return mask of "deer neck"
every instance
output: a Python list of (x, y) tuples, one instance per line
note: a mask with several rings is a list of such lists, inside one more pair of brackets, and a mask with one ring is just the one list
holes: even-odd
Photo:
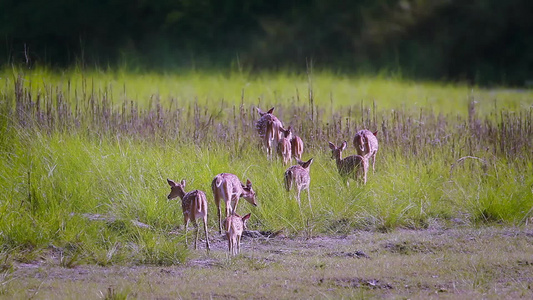
[(340, 152), (336, 157), (336, 163), (339, 170), (341, 168), (343, 159), (342, 160), (342, 155)]
[(177, 192), (178, 197), (182, 200), (183, 200), (183, 199), (186, 194), (184, 190), (185, 189), (178, 189)]

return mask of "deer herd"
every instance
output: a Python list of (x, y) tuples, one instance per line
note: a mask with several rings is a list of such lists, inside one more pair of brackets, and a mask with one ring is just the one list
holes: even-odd
[[(255, 125), (263, 146), (266, 150), (268, 160), (272, 160), (273, 151), (279, 155), (284, 165), (289, 164), (293, 157), (297, 164), (287, 168), (284, 174), (284, 185), (288, 193), (293, 187), (296, 191), (296, 199), (300, 208), (300, 195), (302, 190), (306, 190), (310, 209), (311, 209), (310, 184), (310, 166), (313, 161), (313, 157), (306, 161), (301, 160), (304, 148), (302, 139), (294, 134), (291, 126), (284, 128), (283, 124), (273, 113), (274, 107), (265, 112), (258, 108), (256, 109), (260, 117)], [(240, 241), (247, 222), (251, 215), (250, 213), (242, 217), (237, 214), (238, 201), (241, 197), (254, 206), (257, 206), (256, 196), (249, 179), (244, 185), (236, 175), (229, 173), (221, 173), (214, 177), (211, 186), (218, 215), (218, 229), (220, 235), (224, 226), (228, 243), (228, 254), (235, 256), (240, 252)], [(369, 162), (371, 158), (373, 173), (378, 146), (377, 133), (365, 129), (357, 132), (354, 137), (353, 142), (357, 154), (342, 158), (342, 152), (347, 148), (347, 142), (343, 141), (338, 147), (330, 141), (329, 146), (332, 152), (332, 157), (335, 161), (340, 176), (349, 184), (349, 179), (353, 178), (358, 183), (366, 184)], [(210, 249), (207, 226), (207, 201), (206, 194), (200, 190), (185, 192), (185, 179), (178, 183), (167, 178), (171, 191), (167, 198), (172, 199), (177, 197), (181, 199), (185, 230), (185, 241), (187, 245), (187, 234), (189, 221), (192, 221), (196, 231), (194, 247), (197, 249), (198, 236), (199, 232), (197, 219), (203, 219), (207, 253)], [(225, 218), (222, 223), (220, 203), (222, 199), (225, 205)]]

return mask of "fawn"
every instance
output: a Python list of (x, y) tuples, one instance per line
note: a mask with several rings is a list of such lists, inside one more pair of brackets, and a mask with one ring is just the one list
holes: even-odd
[(228, 242), (228, 247), (229, 255), (235, 255), (239, 254), (240, 250), (240, 242), (243, 230), (247, 229), (246, 224), (252, 213), (250, 213), (242, 217), (236, 214), (231, 215), (226, 218), (224, 222), (224, 227), (226, 231), (226, 234)]
[[(337, 148), (333, 143), (329, 142), (329, 146), (332, 151), (332, 159), (336, 159), (336, 164), (340, 175), (343, 177), (349, 177), (350, 175), (354, 176), (354, 180), (358, 181), (359, 177), (360, 177), (359, 173), (362, 173), (362, 178), (363, 184), (366, 184), (366, 177), (368, 166), (368, 158), (360, 155), (355, 155), (349, 156), (343, 159), (342, 156), (342, 151), (347, 147), (347, 142), (345, 141)], [(347, 179), (347, 185), (349, 185), (348, 178)]]
[(297, 158), (296, 159), (298, 165), (291, 166), (284, 172), (284, 178), (285, 186), (288, 193), (291, 189), (294, 184), (297, 190), (297, 194), (296, 198), (300, 208), (300, 194), (303, 189), (307, 190), (308, 199), (310, 208), (311, 208), (310, 192), (309, 189), (310, 181), (309, 166), (313, 163), (313, 158), (309, 159), (307, 162), (303, 162)]
[(219, 232), (221, 235), (221, 216), (220, 199), (222, 198), (225, 203), (225, 217), (235, 214), (240, 196), (256, 207), (257, 206), (255, 193), (252, 188), (252, 183), (248, 179), (246, 185), (242, 184), (236, 175), (228, 173), (222, 173), (215, 176), (211, 185), (214, 196), (215, 203), (217, 207)]
[(278, 146), (278, 154), (282, 157), (283, 161), (283, 164), (286, 165), (291, 161), (291, 135), (292, 137), (290, 126), (289, 129), (285, 130), (284, 128), (280, 128), (280, 132), (282, 133), (282, 137), (279, 141)]
[(203, 220), (205, 236), (206, 236), (206, 243), (207, 253), (210, 249), (207, 226), (207, 211), (208, 213), (206, 194), (202, 191), (196, 190), (186, 193), (184, 189), (186, 184), (185, 180), (182, 180), (181, 183), (177, 183), (172, 180), (166, 179), (171, 188), (171, 193), (166, 197), (170, 200), (180, 196), (182, 203), (182, 208), (185, 226), (185, 240), (187, 245), (187, 234), (189, 221), (192, 220), (193, 224), (196, 229), (196, 234), (194, 246), (196, 251), (199, 232), (198, 224), (196, 220), (201, 218)]
[(375, 158), (378, 150), (378, 144), (377, 135), (378, 131), (372, 132), (368, 130), (359, 130), (355, 135), (353, 141), (354, 146), (358, 154), (362, 156), (367, 158), (371, 158), (372, 160), (373, 174), (375, 170), (374, 166), (375, 162)]
[[(291, 140), (291, 148), (292, 156), (300, 160), (303, 152), (303, 147), (304, 147), (302, 139), (298, 136), (293, 134), (293, 136)], [(291, 129), (290, 125), (289, 127), (289, 131)]]
[(280, 130), (283, 126), (281, 122), (277, 117), (272, 114), (274, 107), (264, 113), (260, 108), (256, 108), (261, 118), (256, 122), (256, 129), (258, 133), (262, 140), (263, 144), (267, 151), (267, 159), (272, 159), (272, 148), (277, 149), (277, 144), (281, 138), (281, 134)]

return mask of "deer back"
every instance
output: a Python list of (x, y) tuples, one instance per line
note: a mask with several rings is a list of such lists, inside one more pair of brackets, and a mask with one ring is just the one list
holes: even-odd
[(229, 173), (222, 173), (215, 176), (215, 177), (212, 183), (212, 188), (215, 198), (220, 197), (224, 198), (225, 202), (229, 203), (233, 199), (225, 199), (226, 191), (230, 193), (230, 197), (236, 197), (237, 202), (239, 197), (244, 198), (253, 205), (256, 206), (257, 204), (255, 201), (255, 193), (252, 188), (252, 183), (248, 179), (246, 184), (242, 184), (238, 177), (236, 175)]
[(242, 218), (238, 215), (229, 215), (225, 220), (225, 230), (231, 235), (239, 235), (243, 232), (244, 228), (244, 223), (243, 225)]
[(277, 117), (270, 113), (260, 113), (261, 117), (256, 123), (256, 129), (260, 137), (264, 139), (273, 139), (277, 141), (281, 138), (280, 129), (283, 126), (281, 122)]
[(313, 158), (312, 158), (306, 162), (303, 162), (297, 159), (298, 165), (294, 165), (290, 167), (286, 170), (284, 178), (287, 191), (289, 191), (293, 183), (299, 188), (309, 186), (310, 181), (309, 166), (313, 163)]
[(207, 212), (207, 200), (206, 196), (204, 192), (199, 190), (195, 190), (190, 192), (189, 192), (183, 197), (182, 202), (182, 206), (183, 214), (189, 217), (193, 221), (197, 218), (202, 218)]
[(337, 165), (339, 173), (344, 176), (347, 176), (357, 171), (361, 168), (363, 169), (364, 167), (365, 159), (363, 156), (359, 155), (353, 155), (347, 157), (343, 159), (337, 160)]
[(225, 194), (224, 191), (229, 191), (230, 194), (237, 194), (239, 197), (242, 193), (242, 185), (239, 179), (236, 175), (228, 173), (221, 173), (216, 176), (213, 181), (212, 185), (213, 193), (217, 193), (222, 196)]
[(278, 147), (278, 154), (282, 157), (285, 164), (289, 162), (291, 159), (291, 144), (289, 139), (287, 138), (282, 138), (279, 140)]
[(303, 152), (303, 143), (302, 139), (298, 136), (295, 135), (291, 140), (291, 147), (292, 155), (295, 157), (300, 159)]

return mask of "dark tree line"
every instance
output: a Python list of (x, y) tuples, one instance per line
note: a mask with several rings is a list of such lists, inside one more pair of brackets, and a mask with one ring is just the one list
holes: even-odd
[(373, 72), (389, 70), (414, 78), (461, 80), (481, 84), (503, 84), (522, 85), (533, 79), (533, 1), (527, 0), (355, 0), (351, 1), (341, 0), (254, 0), (58, 0), (52, 1), (30, 0), (0, 0), (0, 31), (3, 41), (0, 45), (0, 64), (40, 64), (63, 67), (78, 63), (87, 66), (126, 66), (139, 69), (210, 68), (243, 67), (250, 70), (265, 69), (303, 69), (311, 61), (316, 68), (326, 68), (348, 72)]

